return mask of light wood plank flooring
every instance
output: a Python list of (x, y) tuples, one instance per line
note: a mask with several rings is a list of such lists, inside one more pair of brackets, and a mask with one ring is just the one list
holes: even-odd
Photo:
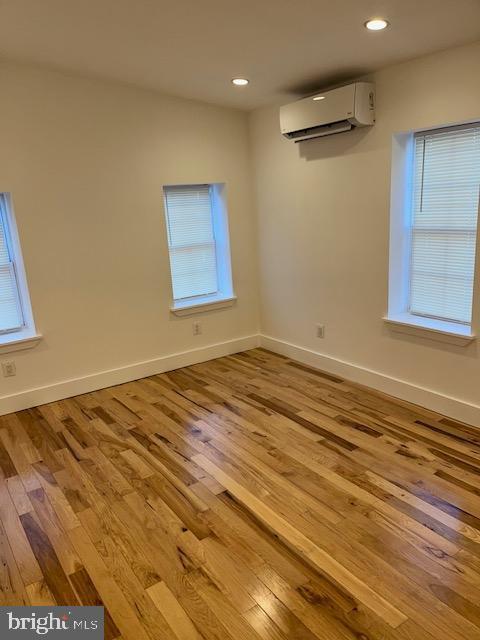
[(368, 390), (259, 349), (0, 417), (0, 604), (105, 604), (107, 639), (134, 640), (316, 640), (480, 640), (480, 430)]

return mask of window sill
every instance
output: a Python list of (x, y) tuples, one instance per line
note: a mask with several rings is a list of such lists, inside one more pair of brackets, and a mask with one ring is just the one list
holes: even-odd
[(410, 335), (413, 335), (460, 346), (466, 346), (476, 339), (476, 335), (471, 333), (471, 327), (455, 323), (416, 316), (406, 313), (388, 316), (383, 319), (390, 327), (394, 331)]
[(172, 313), (178, 316), (185, 316), (233, 306), (236, 300), (236, 296), (232, 296), (228, 297), (218, 297), (196, 302), (192, 300), (185, 302), (176, 302), (170, 309)]
[(33, 334), (26, 332), (15, 332), (17, 333), (4, 334), (0, 334), (0, 355), (17, 351), (30, 349), (36, 346), (42, 340), (42, 335), (38, 334)]

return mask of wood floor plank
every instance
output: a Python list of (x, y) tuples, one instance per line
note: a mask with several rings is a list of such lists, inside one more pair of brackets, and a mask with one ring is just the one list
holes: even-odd
[(147, 592), (155, 605), (160, 611), (179, 640), (201, 640), (200, 634), (182, 607), (168, 587), (164, 582), (159, 582), (147, 589)]
[(114, 622), (107, 608), (98, 593), (86, 570), (83, 567), (69, 576), (72, 584), (83, 606), (104, 606), (104, 618), (105, 640), (113, 640), (120, 636), (120, 632)]
[(125, 640), (148, 640), (149, 636), (120, 588), (110, 574), (90, 539), (82, 527), (68, 530), (68, 535), (93, 583), (96, 590), (107, 607), (115, 624), (120, 630)]
[(32, 513), (27, 513), (20, 516), (21, 522), (29, 543), (41, 569), (46, 582), (56, 601), (60, 605), (77, 605), (77, 599), (73, 591), (70, 583), (63, 569), (56, 553), (49, 539)]
[(40, 581), (43, 577), (43, 573), (41, 569), (24, 530), (18, 514), (8, 492), (7, 487), (5, 483), (0, 482), (0, 518), (17, 565), (25, 585)]
[(0, 520), (0, 602), (1, 606), (24, 605), (28, 604), (29, 599), (19, 570), (11, 549), (3, 523)]
[(346, 588), (356, 597), (385, 620), (391, 626), (395, 628), (408, 618), (395, 607), (386, 601), (365, 583), (363, 583), (347, 570), (338, 562), (313, 543), (298, 530), (268, 507), (241, 485), (226, 474), (201, 454), (194, 457), (196, 463), (203, 468), (238, 499), (259, 519), (269, 527), (275, 535), (281, 538), (296, 552), (309, 561), (323, 574), (327, 575), (340, 585)]

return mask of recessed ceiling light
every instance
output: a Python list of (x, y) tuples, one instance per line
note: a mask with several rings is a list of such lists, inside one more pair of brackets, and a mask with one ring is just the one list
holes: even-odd
[(325, 96), (316, 96), (314, 97), (313, 98), (314, 101), (324, 100), (325, 98)]
[(376, 31), (382, 30), (389, 26), (389, 22), (384, 19), (380, 18), (376, 18), (370, 20), (365, 23), (365, 27), (369, 30)]
[(249, 84), (249, 80), (245, 78), (233, 78), (231, 82), (235, 85), (238, 86), (244, 86)]

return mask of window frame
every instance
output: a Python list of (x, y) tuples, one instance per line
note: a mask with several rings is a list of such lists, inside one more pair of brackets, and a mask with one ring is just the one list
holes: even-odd
[(0, 192), (0, 222), (3, 226), (5, 233), (7, 249), (15, 279), (17, 303), (22, 317), (22, 325), (18, 327), (0, 331), (0, 354), (7, 353), (11, 351), (21, 350), (35, 346), (41, 337), (36, 330), (32, 309), (18, 232), (14, 213), (11, 194), (7, 192)]
[[(225, 183), (184, 183), (182, 184), (169, 184), (163, 185), (164, 216), (169, 260), (171, 295), (171, 301), (170, 310), (177, 315), (185, 315), (230, 306), (237, 300), (233, 290), (233, 285), (229, 234), (228, 215), (226, 206)], [(170, 241), (170, 220), (168, 215), (167, 192), (169, 188), (191, 188), (207, 186), (209, 190), (210, 208), (216, 267), (217, 291), (207, 294), (200, 294), (183, 298), (174, 298), (173, 274), (170, 253), (171, 248)]]
[(392, 330), (399, 332), (446, 342), (460, 346), (466, 346), (476, 338), (473, 328), (475, 315), (476, 291), (478, 281), (480, 242), (480, 211), (477, 225), (473, 290), (473, 307), (472, 318), (470, 324), (417, 314), (410, 312), (410, 294), (413, 224), (414, 171), (415, 163), (415, 140), (416, 136), (480, 125), (477, 121), (457, 125), (438, 126), (395, 134), (392, 139), (391, 191), (390, 216), (390, 238), (388, 292), (388, 310), (384, 320)]
[(15, 300), (19, 316), (21, 320), (21, 324), (15, 327), (4, 329), (0, 329), (0, 336), (12, 333), (16, 333), (23, 330), (25, 326), (25, 316), (22, 302), (20, 294), (20, 288), (17, 273), (16, 263), (11, 236), (10, 225), (8, 217), (8, 208), (4, 194), (0, 194), (0, 226), (3, 230), (6, 243), (7, 252), (10, 262), (8, 266), (15, 286)]

